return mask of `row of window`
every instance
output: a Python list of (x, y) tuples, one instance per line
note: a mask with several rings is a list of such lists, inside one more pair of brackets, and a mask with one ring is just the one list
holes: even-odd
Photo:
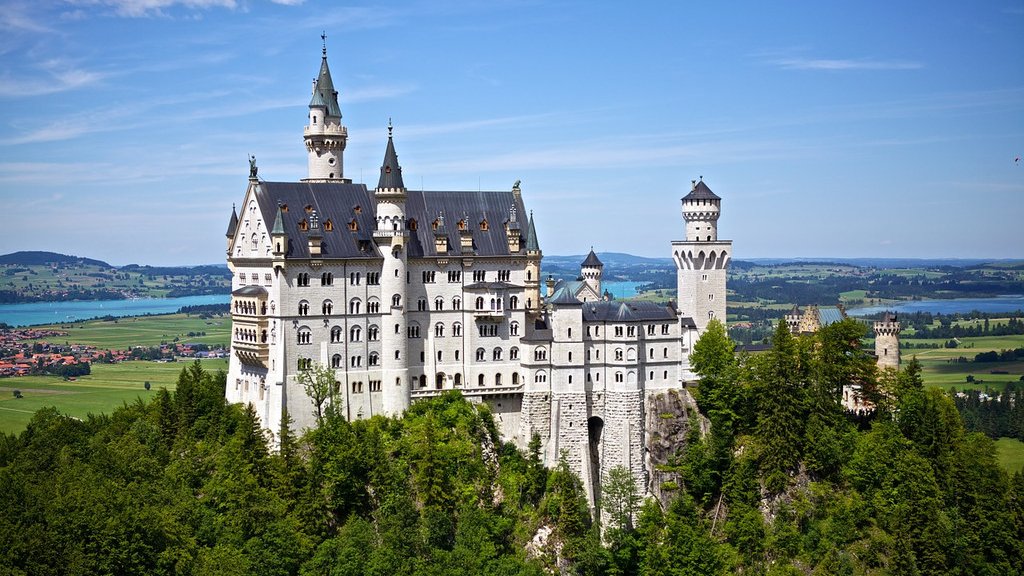
[[(310, 286), (310, 273), (303, 272), (296, 275), (296, 286), (302, 287), (306, 287)], [(321, 274), (320, 283), (321, 286), (333, 286), (334, 282), (334, 275), (330, 272), (325, 272)], [(365, 276), (367, 285), (379, 285), (380, 273), (376, 272), (368, 272)], [(363, 278), (362, 273), (358, 272), (351, 272), (349, 278), (349, 285), (361, 285)], [(266, 274), (266, 280), (270, 282), (270, 274)], [(253, 280), (257, 279), (256, 273), (253, 273)], [(244, 281), (245, 276), (243, 273), (241, 276)]]
[(259, 308), (259, 314), (266, 315), (267, 311), (267, 302), (261, 302), (258, 308), (256, 302), (246, 301), (234, 301), (234, 314), (256, 315)]
[[(254, 284), (258, 284), (260, 276), (258, 272), (253, 272), (247, 275), (244, 271), (239, 274), (239, 279), (242, 284), (244, 284), (248, 281)], [(271, 273), (264, 273), (264, 283), (269, 285), (272, 281), (272, 277)]]
[[(299, 287), (310, 287), (310, 274), (306, 272), (297, 273), (295, 285)], [(366, 285), (380, 285), (380, 272), (366, 272), (365, 277)], [(319, 281), (321, 286), (334, 286), (334, 275), (330, 272), (323, 272)], [(462, 283), (462, 271), (455, 271), (446, 271), (448, 283)], [(496, 270), (496, 277), (499, 282), (509, 282), (511, 278), (511, 270)], [(436, 271), (422, 271), (422, 283), (436, 283)], [(361, 285), (364, 276), (359, 272), (354, 272), (349, 275), (349, 285)], [(486, 282), (486, 270), (473, 270), (473, 282)], [(252, 282), (258, 282), (258, 273), (251, 273)], [(267, 272), (264, 279), (268, 284), (271, 280), (271, 275)], [(244, 283), (247, 277), (245, 273), (240, 273), (240, 280)]]
[[(359, 298), (354, 298), (349, 301), (348, 314), (356, 315), (361, 313), (362, 303)], [(376, 314), (380, 312), (380, 303), (374, 296), (367, 301), (367, 314)], [(303, 300), (298, 303), (298, 316), (309, 316), (310, 305), (308, 301)], [(324, 299), (321, 306), (321, 312), (324, 316), (333, 314), (333, 301)], [(490, 298), (490, 311), (501, 311), (503, 304), (502, 298)], [(488, 303), (484, 297), (476, 297), (475, 304), (475, 310), (485, 310)], [(426, 298), (420, 298), (417, 302), (417, 311), (429, 311), (428, 304)], [(444, 309), (444, 301), (443, 297), (436, 297), (434, 303), (434, 310), (440, 311)], [(461, 310), (462, 302), (461, 297), (452, 297), (452, 310)], [(509, 301), (509, 306), (513, 311), (519, 307), (519, 300), (517, 296), (510, 296)], [(401, 295), (396, 294), (392, 296), (391, 307), (396, 308), (401, 307)], [(263, 314), (267, 313), (265, 303), (262, 308)]]

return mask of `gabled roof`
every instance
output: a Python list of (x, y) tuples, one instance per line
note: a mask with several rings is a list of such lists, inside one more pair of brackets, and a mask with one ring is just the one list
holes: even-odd
[(685, 196), (682, 200), (699, 200), (703, 199), (720, 200), (721, 198), (714, 194), (701, 178), (698, 182), (694, 183), (690, 193)]
[(625, 322), (652, 321), (676, 321), (676, 312), (672, 307), (652, 302), (640, 301), (601, 301), (585, 303), (583, 309), (583, 317), (585, 322)]
[(818, 312), (818, 317), (819, 325), (823, 327), (836, 323), (841, 322), (846, 316), (845, 312), (840, 307), (819, 307)]
[(599, 260), (592, 247), (585, 260), (582, 262), (581, 267), (590, 267), (603, 268), (603, 263)]
[[(406, 217), (417, 221), (416, 230), (409, 230), (408, 256), (414, 258), (444, 256), (458, 256), (462, 254), (459, 222), (463, 220), (465, 228), (472, 234), (474, 256), (510, 256), (507, 234), (500, 218), (514, 206), (520, 212), (524, 209), (522, 199), (509, 191), (407, 191), (406, 202)], [(434, 231), (431, 225), (439, 214), (445, 214), (444, 228)], [(436, 252), (438, 236), (447, 238), (447, 252)], [(486, 231), (481, 225), (485, 219), (488, 223)]]
[(326, 52), (325, 48), (322, 58), (320, 71), (313, 90), (313, 94), (310, 102), (309, 107), (326, 107), (328, 115), (339, 118), (342, 116), (338, 102), (338, 93), (335, 89), (333, 83), (327, 61)]
[(405, 188), (402, 176), (402, 171), (397, 158), (392, 136), (392, 128), (389, 123), (388, 132), (388, 140), (385, 154), (381, 169), (379, 181), (377, 187), (379, 189), (403, 189)]
[(238, 224), (238, 218), (237, 213), (234, 206), (233, 206), (231, 215), (226, 233), (227, 238), (233, 238)]
[(556, 291), (547, 301), (550, 304), (563, 306), (567, 305), (576, 306), (583, 304), (573, 293), (567, 286)]

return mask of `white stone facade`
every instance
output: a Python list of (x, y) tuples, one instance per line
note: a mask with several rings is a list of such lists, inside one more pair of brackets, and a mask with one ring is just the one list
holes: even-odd
[[(648, 488), (644, 441), (647, 401), (653, 395), (682, 387), (692, 379), (687, 356), (710, 316), (725, 319), (725, 275), (732, 247), (728, 241), (696, 239), (716, 225), (721, 203), (714, 203), (714, 216), (690, 237), (672, 245), (678, 269), (679, 305), (610, 301), (602, 297), (600, 264), (593, 252), (581, 270), (581, 282), (541, 295), (541, 253), (531, 214), (525, 227), (518, 216), (527, 214), (519, 186), (503, 192), (418, 192), (405, 189), (390, 136), (379, 183), (375, 189), (343, 179), (339, 150), (334, 175), (310, 156), (310, 177), (301, 183), (265, 182), (251, 175), (240, 212), (228, 229), (227, 262), (233, 274), (233, 335), (226, 399), (254, 405), (266, 428), (276, 435), (286, 410), (296, 430), (315, 426), (314, 408), (297, 376), (314, 363), (332, 368), (336, 382), (332, 402), (347, 419), (400, 414), (412, 401), (456, 389), (472, 401), (488, 403), (504, 438), (525, 448), (535, 434), (541, 438), (546, 463), (553, 466), (563, 456), (582, 477), (592, 506), (599, 496), (601, 480), (617, 465), (631, 470), (642, 493)], [(307, 145), (314, 112), (319, 126), (330, 106), (313, 97)], [(331, 84), (325, 58), (319, 85)], [(684, 198), (684, 217), (691, 207)]]

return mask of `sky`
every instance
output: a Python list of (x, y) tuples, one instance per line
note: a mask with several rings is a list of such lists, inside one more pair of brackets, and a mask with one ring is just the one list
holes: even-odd
[(0, 251), (45, 250), (101, 259), (114, 264), (188, 265), (224, 262), (226, 223), (247, 189), (248, 155), (255, 154), (262, 179), (291, 182), (307, 175), (302, 133), (325, 32), (328, 58), (349, 135), (344, 176), (375, 186), (391, 119), (406, 186), (431, 190), (507, 190), (520, 179), (527, 209), (532, 211), (545, 254), (584, 254), (588, 250), (668, 257), (671, 241), (684, 238), (680, 199), (699, 176), (723, 199), (718, 238), (734, 240), (734, 258), (825, 257), (1024, 258), (1024, 157), (1024, 95), (1024, 0), (809, 2), (394, 1), (383, 3), (219, 0), (2, 0), (0, 23)]

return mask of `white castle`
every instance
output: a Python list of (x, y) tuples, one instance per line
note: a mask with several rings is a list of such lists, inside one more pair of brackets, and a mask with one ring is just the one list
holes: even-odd
[(227, 233), (227, 263), (233, 275), (231, 355), (226, 394), (228, 401), (252, 404), (266, 428), (276, 435), (286, 410), (297, 430), (315, 426), (314, 407), (297, 375), (317, 363), (329, 367), (335, 374), (334, 408), (350, 419), (400, 415), (413, 401), (457, 389), (471, 401), (488, 403), (504, 438), (525, 448), (535, 434), (541, 437), (545, 462), (552, 466), (563, 456), (580, 475), (593, 505), (602, 479), (615, 466), (630, 468), (642, 493), (647, 493), (651, 466), (646, 459), (645, 417), (650, 398), (693, 382), (688, 354), (711, 318), (726, 318), (726, 271), (731, 258), (731, 242), (717, 239), (721, 200), (700, 179), (681, 201), (686, 239), (671, 243), (677, 274), (678, 305), (618, 301), (602, 298), (602, 264), (592, 249), (582, 265), (580, 281), (541, 283), (542, 253), (532, 213), (528, 215), (518, 181), (510, 191), (415, 191), (405, 187), (389, 122), (387, 145), (376, 188), (351, 182), (342, 172), (347, 136), (324, 49), (304, 131), (309, 175), (300, 182), (269, 182), (258, 178), (254, 158), (240, 212), (233, 211)]

